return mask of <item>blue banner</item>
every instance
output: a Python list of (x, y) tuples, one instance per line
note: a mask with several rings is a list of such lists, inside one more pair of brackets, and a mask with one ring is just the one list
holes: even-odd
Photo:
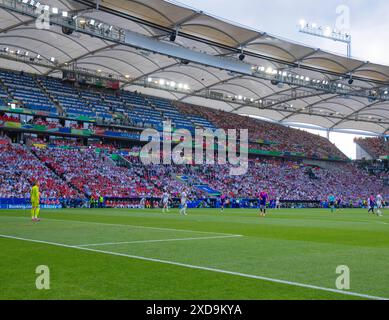
[[(17, 198), (0, 198), (0, 209), (31, 209), (31, 203), (29, 199)], [(55, 204), (45, 203), (47, 199), (44, 199), (40, 205), (41, 209), (61, 209), (63, 205), (59, 204)], [(49, 199), (50, 202), (57, 200), (55, 199)]]
[(106, 131), (105, 131), (104, 134), (104, 136), (114, 137), (123, 138), (131, 139), (135, 140), (139, 140), (140, 138), (140, 134), (125, 132)]

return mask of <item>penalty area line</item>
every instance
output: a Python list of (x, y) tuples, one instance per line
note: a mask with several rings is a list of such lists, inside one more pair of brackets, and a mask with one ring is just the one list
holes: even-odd
[[(160, 227), (144, 226), (139, 225), (121, 224), (117, 224), (97, 222), (93, 222), (69, 219), (69, 220), (50, 218), (45, 218), (43, 221), (57, 222), (74, 223), (89, 224), (107, 226), (112, 226), (132, 228), (146, 229), (164, 231), (172, 231), (183, 232), (203, 234), (213, 235), (230, 236), (242, 236), (244, 235), (239, 235), (226, 233), (214, 232), (200, 231), (184, 229), (164, 228)], [(21, 217), (16, 217), (12, 216), (11, 218), (29, 220), (29, 218)]]
[(0, 234), (0, 237), (5, 238), (30, 242), (50, 245), (67, 248), (75, 249), (104, 254), (152, 262), (177, 266), (193, 269), (213, 272), (235, 276), (259, 280), (304, 288), (328, 292), (357, 297), (366, 299), (379, 300), (389, 300), (389, 298), (376, 296), (354, 292), (323, 287), (290, 281), (261, 276), (247, 274), (225, 270), (210, 267), (206, 267), (193, 265), (171, 261), (126, 254), (89, 248), (46, 241), (24, 238), (13, 236)]
[(244, 237), (240, 235), (232, 235), (230, 236), (225, 236), (203, 237), (181, 238), (150, 240), (140, 240), (136, 241), (118, 242), (99, 243), (93, 244), (89, 244), (75, 245), (75, 247), (82, 247), (101, 246), (113, 245), (130, 244), (135, 244), (150, 243), (167, 242), (182, 241), (203, 240), (220, 239), (233, 238)]

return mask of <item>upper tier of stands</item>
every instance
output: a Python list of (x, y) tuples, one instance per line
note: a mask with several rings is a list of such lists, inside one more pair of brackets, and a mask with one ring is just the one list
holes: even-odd
[[(163, 121), (170, 120), (175, 128), (184, 128), (190, 130), (193, 134), (196, 127), (202, 127), (214, 130), (218, 128), (229, 129), (248, 129), (250, 141), (260, 141), (261, 145), (257, 145), (255, 149), (270, 151), (291, 152), (301, 154), (308, 158), (348, 160), (346, 156), (333, 144), (325, 138), (301, 130), (289, 128), (281, 125), (204, 107), (173, 103), (169, 100), (143, 95), (137, 92), (121, 91), (112, 91), (73, 84), (56, 78), (42, 77), (37, 78), (30, 75), (8, 71), (0, 71), (0, 77), (13, 98), (20, 100), (26, 108), (53, 112), (57, 112), (56, 103), (60, 112), (69, 117), (87, 116), (93, 118), (101, 118), (108, 123), (121, 114), (125, 124), (143, 127), (152, 127), (162, 130)], [(7, 96), (7, 91), (2, 94)], [(2, 98), (0, 90), (0, 100)]]
[(8, 101), (8, 94), (5, 90), (1, 84), (0, 85), (0, 105), (6, 105)]
[(92, 110), (94, 112), (94, 116), (104, 119), (112, 119), (112, 111), (114, 107), (118, 108), (122, 108), (122, 103), (117, 97), (103, 94), (99, 92), (89, 91), (83, 90), (79, 90), (80, 96), (82, 101), (85, 101), (85, 104), (89, 106), (87, 112), (83, 115), (89, 115), (88, 111)]
[(0, 77), (2, 81), (7, 88), (13, 99), (21, 102), (24, 107), (28, 109), (44, 111), (51, 113), (57, 113), (57, 110), (55, 106), (47, 95), (40, 87), (33, 76), (27, 74), (21, 73), (16, 73), (4, 71), (0, 71)]
[(96, 113), (92, 111), (91, 107), (86, 100), (81, 97), (80, 94), (73, 85), (68, 84), (64, 82), (59, 79), (49, 78), (40, 78), (39, 81), (48, 91), (55, 101), (57, 101), (64, 111), (68, 116), (73, 115), (78, 116), (83, 115), (92, 117), (96, 117)]
[(170, 101), (154, 97), (148, 97), (146, 98), (155, 109), (163, 114), (165, 120), (171, 120), (173, 125), (177, 128), (186, 129), (194, 133), (194, 127), (191, 121), (186, 116), (182, 114), (174, 107)]
[[(177, 128), (183, 128), (194, 131), (194, 126), (190, 119), (179, 113), (170, 101), (153, 97), (147, 97), (136, 93), (124, 91), (115, 93), (89, 88), (83, 86), (77, 87), (70, 83), (57, 78), (45, 77), (36, 77), (26, 74), (7, 71), (0, 71), (0, 77), (14, 99), (20, 101), (26, 109), (30, 109), (57, 113), (57, 110), (50, 98), (62, 108), (65, 115), (78, 117), (83, 116), (108, 120), (112, 120), (112, 113), (120, 113), (126, 116), (131, 124), (138, 125), (145, 127), (153, 127), (162, 130), (162, 122), (165, 120), (171, 120), (173, 125)], [(8, 96), (7, 92), (0, 85), (0, 99), (4, 105)], [(214, 127), (204, 119), (197, 118), (197, 124), (203, 123), (212, 129)]]
[[(153, 108), (148, 102), (144, 96), (133, 92), (123, 91), (121, 93), (121, 97), (125, 104), (127, 109), (124, 109), (123, 112), (128, 118), (131, 124), (142, 127), (153, 127), (159, 130), (162, 130), (162, 123), (164, 119), (162, 113)], [(122, 110), (115, 110), (118, 111), (122, 111)]]

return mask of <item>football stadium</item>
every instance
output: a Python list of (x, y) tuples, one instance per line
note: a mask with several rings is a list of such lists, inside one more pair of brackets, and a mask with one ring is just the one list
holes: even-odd
[[(0, 300), (7, 300), (322, 300), (389, 300), (389, 217), (385, 211), (389, 195), (389, 66), (351, 57), (351, 34), (302, 21), (296, 22), (296, 33), (333, 40), (348, 45), (347, 55), (306, 45), (224, 19), (181, 3), (161, 0), (0, 0)], [(352, 159), (329, 137), (334, 133), (359, 136), (354, 139), (356, 156)]]

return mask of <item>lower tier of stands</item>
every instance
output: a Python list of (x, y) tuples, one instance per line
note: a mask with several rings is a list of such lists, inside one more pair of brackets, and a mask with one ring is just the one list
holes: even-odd
[[(166, 189), (173, 197), (178, 197), (183, 190), (187, 191), (191, 200), (210, 196), (205, 190), (215, 190), (233, 199), (248, 198), (257, 198), (260, 191), (266, 188), (273, 199), (278, 198), (284, 201), (324, 201), (331, 193), (347, 202), (356, 202), (366, 199), (372, 194), (383, 194), (385, 198), (389, 198), (389, 188), (383, 184), (387, 174), (373, 175), (353, 164), (338, 164), (332, 168), (322, 168), (315, 166), (308, 166), (298, 162), (265, 158), (250, 158), (247, 174), (240, 176), (230, 176), (230, 165), (143, 165), (138, 155), (140, 148), (135, 146), (125, 157), (111, 155), (119, 153), (113, 146), (86, 147), (76, 144), (62, 147), (60, 143), (52, 147), (28, 147), (24, 145), (13, 144), (6, 138), (1, 138), (0, 143), (0, 198), (28, 198), (30, 189), (34, 181), (38, 180), (41, 185), (42, 198), (53, 199), (81, 199), (100, 196), (117, 199), (140, 198), (160, 198)], [(121, 164), (116, 159), (122, 159)], [(200, 185), (204, 188), (196, 187)]]
[(0, 198), (28, 198), (32, 184), (37, 180), (41, 183), (41, 194), (42, 198), (70, 198), (81, 197), (82, 194), (65, 182), (53, 172), (38, 159), (25, 147), (21, 145), (13, 145), (3, 140), (3, 143), (0, 143)]

